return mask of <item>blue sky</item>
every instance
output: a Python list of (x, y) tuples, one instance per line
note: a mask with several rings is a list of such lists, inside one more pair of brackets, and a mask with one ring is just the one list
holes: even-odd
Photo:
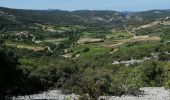
[(70, 10), (90, 10), (109, 10), (126, 11), (139, 11), (155, 9), (170, 9), (170, 0), (0, 0), (0, 6), (12, 8), (29, 9), (53, 9)]

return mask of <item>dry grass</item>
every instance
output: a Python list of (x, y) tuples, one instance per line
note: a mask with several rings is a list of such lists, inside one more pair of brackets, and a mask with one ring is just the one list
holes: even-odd
[(133, 41), (140, 41), (138, 42), (142, 41), (140, 42), (149, 41), (158, 41), (162, 38), (154, 36), (152, 36), (144, 35), (146, 36), (135, 36), (130, 39), (114, 40), (105, 40), (103, 44), (101, 44), (105, 47), (113, 47), (123, 45), (125, 43)]
[(39, 51), (44, 50), (44, 48), (39, 46), (30, 46), (22, 45), (18, 45), (15, 47), (22, 49), (26, 49), (35, 51)]
[(132, 38), (132, 40), (141, 41), (146, 41), (151, 40), (149, 41), (160, 40), (162, 38), (155, 36), (143, 35), (145, 36), (136, 36)]
[(78, 40), (78, 44), (93, 43), (99, 42), (103, 42), (103, 40), (102, 39), (94, 38), (81, 38)]
[(39, 51), (44, 50), (44, 47), (39, 46), (35, 45), (30, 45), (18, 43), (19, 44), (15, 43), (7, 42), (5, 44), (8, 46), (15, 47), (21, 49), (26, 49), (35, 51)]
[(56, 45), (57, 45), (63, 41), (67, 39), (65, 38), (62, 38), (58, 39), (48, 39), (43, 41), (48, 42), (55, 44)]

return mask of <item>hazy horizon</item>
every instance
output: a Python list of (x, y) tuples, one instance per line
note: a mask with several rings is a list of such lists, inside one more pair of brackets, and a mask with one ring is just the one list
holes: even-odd
[(0, 2), (0, 6), (3, 7), (18, 9), (23, 9), (40, 10), (46, 10), (50, 9), (59, 10), (73, 11), (78, 10), (104, 10), (121, 11), (144, 11), (158, 9), (162, 10), (165, 9), (170, 9), (169, 4), (170, 4), (170, 0), (165, 0), (159, 1), (151, 0), (147, 1), (145, 0), (141, 1), (133, 0), (125, 0), (127, 1), (122, 0), (116, 1), (118, 0), (85, 0), (87, 1), (73, 0), (70, 1), (66, 0), (59, 0), (55, 1), (49, 0), (31, 0), (27, 1), (23, 0), (13, 0), (15, 1), (9, 0), (1, 0)]

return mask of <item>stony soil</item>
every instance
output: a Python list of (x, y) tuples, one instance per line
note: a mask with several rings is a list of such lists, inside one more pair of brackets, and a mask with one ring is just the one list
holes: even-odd
[[(167, 89), (166, 91), (163, 87), (145, 87), (140, 89), (140, 90), (143, 91), (143, 94), (138, 96), (130, 96), (124, 95), (120, 97), (116, 96), (100, 96), (98, 100), (170, 100), (170, 93)], [(23, 96), (13, 97), (12, 100), (33, 100), (38, 99), (55, 100), (78, 100), (78, 97), (80, 96), (73, 94), (65, 95), (60, 92), (61, 91), (55, 90), (52, 90), (38, 94), (30, 95)]]
[(109, 96), (111, 97), (107, 96), (102, 96), (98, 99), (100, 100), (100, 98), (103, 98), (105, 100), (170, 100), (170, 92), (166, 90), (162, 87), (146, 87), (139, 89), (144, 92), (142, 95), (136, 96), (123, 96), (119, 97), (115, 96)]

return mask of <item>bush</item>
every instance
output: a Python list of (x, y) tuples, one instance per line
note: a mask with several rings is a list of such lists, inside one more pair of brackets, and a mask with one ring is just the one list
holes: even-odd
[(5, 48), (2, 48), (0, 45), (0, 95), (3, 96), (10, 95), (16, 93), (17, 93), (17, 92), (19, 88), (20, 83), (21, 85), (21, 81), (20, 79), (22, 75), (21, 70), (19, 70), (18, 66), (19, 64), (18, 59), (19, 58), (15, 56), (14, 53), (10, 52), (7, 52), (9, 51)]
[(141, 71), (141, 78), (144, 84), (144, 86), (155, 86), (155, 87), (159, 86), (163, 86), (165, 77), (164, 73), (165, 73), (164, 65), (160, 63), (154, 62), (148, 62), (142, 65), (141, 66), (139, 70)]
[(119, 73), (115, 73), (115, 75), (113, 77), (113, 81), (112, 81), (110, 86), (109, 89), (110, 93), (116, 95), (135, 95), (139, 94), (140, 91), (139, 90), (140, 87), (142, 82), (141, 81), (138, 72), (139, 74), (139, 70), (135, 70), (132, 68), (122, 68), (117, 72)]
[(170, 55), (163, 52), (159, 54), (159, 60), (164, 61), (169, 61), (170, 59)]
[(170, 89), (170, 80), (167, 80), (165, 83), (165, 87), (169, 89)]
[(169, 89), (170, 89), (170, 63), (166, 63), (166, 67), (165, 70), (166, 68), (165, 77), (165, 82), (164, 86)]
[(84, 53), (89, 51), (91, 49), (87, 47), (87, 49), (86, 47), (83, 51)]

